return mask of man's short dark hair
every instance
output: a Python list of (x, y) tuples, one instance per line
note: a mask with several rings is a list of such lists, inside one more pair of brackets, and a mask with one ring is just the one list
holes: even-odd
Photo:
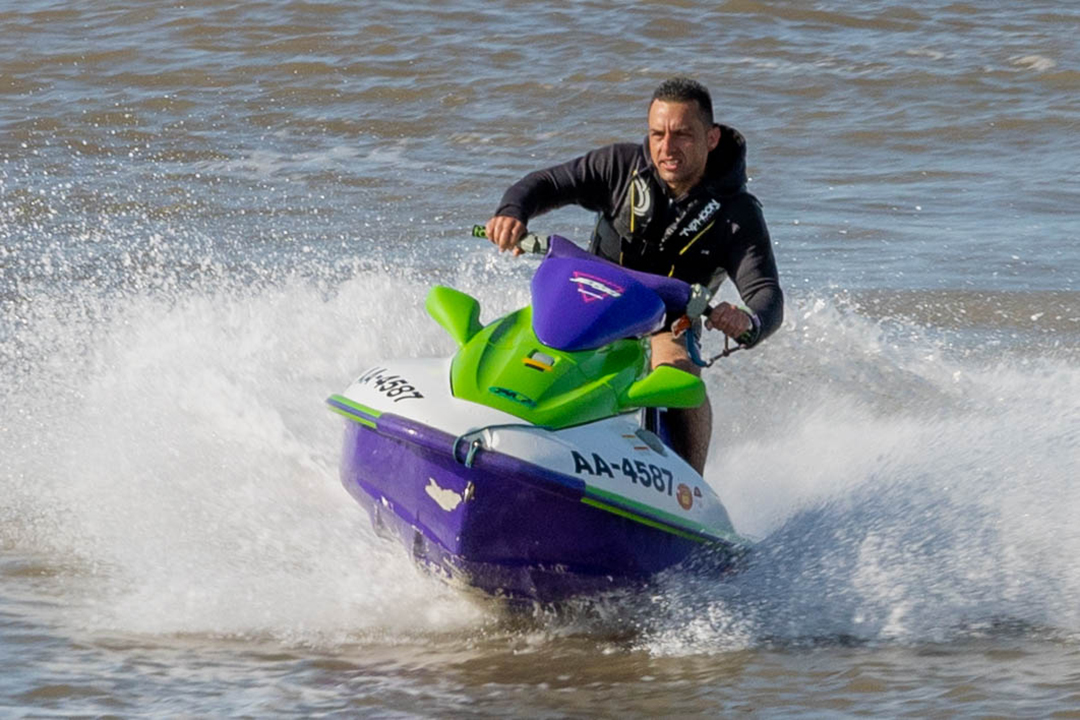
[(697, 81), (684, 77), (672, 77), (661, 83), (654, 92), (650, 103), (657, 101), (687, 103), (694, 102), (698, 105), (702, 119), (707, 129), (714, 125), (712, 103), (710, 94), (706, 87)]

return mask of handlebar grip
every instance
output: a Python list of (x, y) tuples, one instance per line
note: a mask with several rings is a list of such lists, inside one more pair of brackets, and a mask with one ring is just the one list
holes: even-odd
[(712, 298), (712, 294), (707, 287), (699, 284), (695, 284), (691, 286), (691, 294), (686, 307), (686, 314), (693, 319), (712, 313), (708, 303)]
[(549, 236), (530, 233), (522, 237), (519, 241), (518, 245), (525, 253), (546, 254), (550, 246), (550, 240)]
[[(539, 235), (534, 233), (530, 233), (525, 235), (520, 239), (518, 244), (522, 251), (526, 253), (546, 254), (550, 246), (550, 236), (546, 235)], [(480, 238), (487, 238), (487, 234), (485, 226), (477, 224), (472, 227), (471, 233), (473, 237)]]

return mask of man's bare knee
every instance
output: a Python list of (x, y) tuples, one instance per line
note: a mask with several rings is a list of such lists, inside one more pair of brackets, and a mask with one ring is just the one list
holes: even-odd
[[(674, 409), (668, 410), (669, 426), (673, 449), (689, 463), (699, 474), (703, 472), (708, 453), (712, 422), (711, 406), (707, 398), (705, 402), (694, 408)], [(653, 368), (662, 365), (670, 365), (699, 377), (702, 369), (691, 361), (683, 338), (674, 338), (670, 332), (654, 334), (651, 339), (652, 354), (651, 363)]]
[(701, 369), (691, 361), (686, 347), (684, 337), (676, 338), (669, 332), (655, 333), (651, 338), (651, 365), (654, 369), (661, 365), (668, 365), (700, 377)]

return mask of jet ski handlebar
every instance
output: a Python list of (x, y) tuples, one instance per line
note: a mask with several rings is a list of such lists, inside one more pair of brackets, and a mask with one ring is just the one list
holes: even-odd
[[(742, 345), (730, 347), (726, 335), (724, 351), (709, 359), (702, 358), (700, 354), (699, 336), (694, 327), (695, 321), (712, 313), (713, 309), (709, 304), (713, 294), (707, 286), (693, 283), (690, 287), (690, 296), (683, 315), (672, 324), (671, 329), (676, 338), (685, 336), (688, 352), (692, 361), (700, 367), (709, 367), (717, 360), (741, 349)], [(518, 241), (518, 246), (525, 254), (547, 254), (551, 246), (551, 236), (534, 233), (527, 233)], [(472, 237), (487, 239), (486, 227), (478, 224), (472, 227)]]
[[(518, 242), (518, 246), (524, 253), (533, 254), (546, 254), (550, 247), (550, 236), (533, 233), (528, 233), (521, 238)], [(482, 225), (477, 224), (472, 227), (472, 236), (479, 238), (487, 238), (486, 228)]]
[(550, 236), (532, 233), (528, 233), (520, 239), (518, 245), (525, 253), (538, 254), (546, 254), (550, 246)]

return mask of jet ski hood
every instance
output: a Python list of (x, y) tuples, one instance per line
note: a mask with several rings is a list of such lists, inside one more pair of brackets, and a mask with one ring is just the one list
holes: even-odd
[(544, 344), (569, 352), (596, 349), (621, 338), (650, 334), (664, 327), (666, 321), (683, 314), (691, 294), (691, 287), (682, 281), (627, 269), (580, 249), (570, 241), (559, 236), (551, 236), (549, 251), (532, 279), (533, 331)]

